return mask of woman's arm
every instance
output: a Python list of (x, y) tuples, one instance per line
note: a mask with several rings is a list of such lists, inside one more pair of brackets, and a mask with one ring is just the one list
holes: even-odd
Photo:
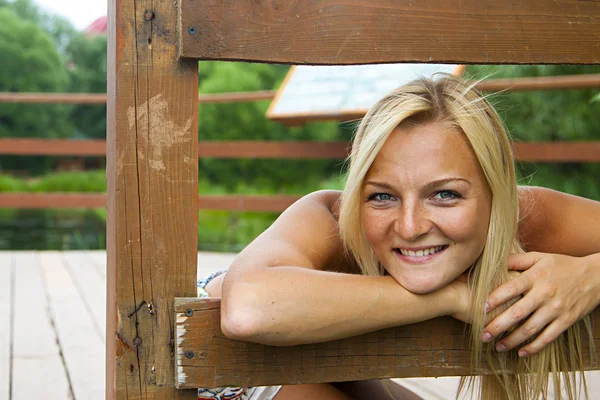
[(576, 256), (585, 256), (596, 253), (600, 253), (600, 202), (540, 187), (520, 187), (520, 212), (521, 218), (519, 229), (520, 238), (527, 250)]
[(542, 188), (521, 188), (521, 212), (523, 219), (520, 228), (521, 239), (528, 249), (566, 255), (538, 253), (534, 252), (521, 255), (512, 255), (509, 261), (509, 268), (524, 271), (520, 276), (502, 285), (491, 293), (487, 301), (490, 310), (507, 301), (523, 294), (523, 298), (493, 320), (485, 327), (483, 340), (488, 341), (515, 326), (521, 324), (509, 335), (497, 343), (500, 349), (512, 349), (535, 335), (533, 341), (520, 349), (520, 354), (525, 355), (537, 353), (570, 326), (581, 319), (600, 304), (600, 202), (590, 200)]
[(461, 316), (468, 307), (467, 286), (458, 282), (430, 295), (415, 295), (405, 290), (390, 277), (368, 277), (350, 273), (355, 267), (345, 257), (338, 233), (337, 222), (332, 211), (340, 193), (330, 191), (311, 194), (300, 200), (283, 213), (275, 223), (238, 255), (224, 278), (221, 322), (223, 331), (230, 338), (272, 345), (290, 345), (333, 340), (393, 326), (417, 322), (443, 315)]

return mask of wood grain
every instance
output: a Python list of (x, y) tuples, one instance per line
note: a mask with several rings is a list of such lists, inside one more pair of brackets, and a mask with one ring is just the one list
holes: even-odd
[(107, 159), (107, 308), (106, 399), (193, 399), (197, 397), (195, 391), (179, 391), (174, 388), (173, 325), (172, 299), (176, 296), (196, 295), (198, 165), (197, 160), (198, 116), (198, 64), (194, 60), (178, 60), (177, 2), (145, 0), (127, 1), (110, 0), (108, 4)]
[[(467, 349), (464, 324), (448, 317), (380, 331), (345, 339), (316, 344), (282, 347), (273, 347), (227, 339), (222, 333), (220, 327), (220, 299), (175, 298), (176, 315), (178, 384), (180, 388), (200, 387), (245, 386), (331, 382), (336, 382), (382, 378), (454, 376), (470, 374), (470, 355)], [(594, 341), (597, 347), (600, 343), (599, 319), (600, 311), (596, 310)], [(598, 369), (597, 355), (595, 361), (586, 360), (586, 369)], [(483, 369), (477, 373), (490, 373)]]
[(209, 1), (181, 0), (180, 28), (182, 32), (180, 52), (182, 56), (208, 60), (230, 60), (300, 64), (355, 64), (401, 62), (480, 64), (528, 63), (533, 64), (595, 64), (600, 63), (600, 48), (597, 43), (600, 29), (600, 3), (591, 1), (561, 0), (513, 0), (493, 2), (483, 2), (476, 0), (450, 1), (425, 0), (416, 2), (409, 0), (291, 0), (277, 1), (233, 0)]

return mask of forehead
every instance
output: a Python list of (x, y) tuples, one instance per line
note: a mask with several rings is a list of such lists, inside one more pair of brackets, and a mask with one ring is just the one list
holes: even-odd
[(396, 128), (384, 144), (369, 171), (368, 176), (371, 178), (376, 175), (384, 179), (401, 179), (407, 182), (424, 179), (431, 180), (458, 175), (469, 180), (483, 179), (481, 168), (466, 137), (460, 130), (442, 123), (428, 123), (421, 125)]

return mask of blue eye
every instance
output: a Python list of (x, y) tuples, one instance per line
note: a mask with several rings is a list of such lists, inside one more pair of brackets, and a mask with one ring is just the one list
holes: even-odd
[(461, 197), (455, 192), (451, 191), (438, 191), (434, 196), (435, 199), (442, 200), (448, 200), (457, 198)]
[(369, 200), (374, 200), (378, 202), (384, 202), (393, 200), (395, 198), (391, 195), (386, 193), (375, 193), (371, 195), (370, 195), (368, 199)]

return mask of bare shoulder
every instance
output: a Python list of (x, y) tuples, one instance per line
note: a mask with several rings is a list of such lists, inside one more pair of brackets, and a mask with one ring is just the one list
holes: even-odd
[(334, 270), (342, 272), (349, 272), (352, 266), (347, 258), (339, 235), (337, 214), (340, 191), (322, 190), (307, 195), (300, 199), (283, 212), (277, 220), (264, 232), (251, 243), (237, 258), (235, 264), (270, 266), (295, 266), (321, 270)]
[(600, 252), (600, 202), (541, 187), (524, 187), (519, 187), (520, 211), (521, 219), (519, 225), (520, 238), (528, 250), (557, 253), (579, 256)]

